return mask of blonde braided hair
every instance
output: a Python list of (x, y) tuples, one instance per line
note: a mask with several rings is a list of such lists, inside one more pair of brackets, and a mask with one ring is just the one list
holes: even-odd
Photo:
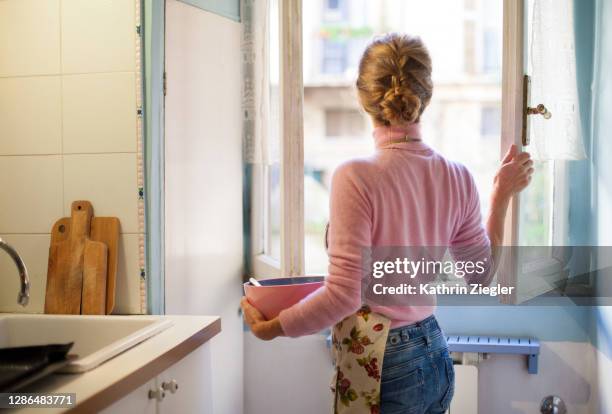
[(432, 97), (433, 87), (431, 76), (432, 67), (429, 53), (420, 38), (396, 33), (391, 33), (375, 39), (368, 45), (361, 59), (359, 66), (359, 74), (356, 85), (361, 104), (366, 112), (380, 125), (399, 125), (409, 123), (418, 122), (422, 113), (429, 103)]

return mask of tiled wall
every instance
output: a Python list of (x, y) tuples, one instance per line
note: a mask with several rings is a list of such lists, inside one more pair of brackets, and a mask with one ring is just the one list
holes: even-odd
[(117, 216), (122, 226), (115, 313), (140, 313), (142, 308), (140, 267), (142, 263), (142, 203), (137, 192), (142, 180), (140, 126), (137, 110), (140, 103), (140, 58), (136, 28), (139, 23), (139, 0), (0, 0), (0, 235), (21, 253), (29, 269), (32, 285), (30, 305), (25, 310), (16, 304), (18, 281), (16, 270), (8, 256), (0, 252), (0, 311), (43, 312), (50, 230), (57, 218), (70, 215), (70, 202), (80, 199), (91, 200), (95, 216)]

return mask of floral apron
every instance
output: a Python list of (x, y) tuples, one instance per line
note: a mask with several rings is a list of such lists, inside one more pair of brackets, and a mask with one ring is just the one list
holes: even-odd
[[(382, 315), (372, 312), (368, 306), (364, 305), (360, 310), (335, 325), (332, 331), (332, 354), (334, 359), (335, 371), (330, 387), (334, 394), (333, 409), (333, 414), (380, 414), (380, 396), (381, 374), (387, 339), (391, 324), (391, 320)], [(325, 230), (325, 248), (328, 249), (329, 222)]]
[(381, 374), (387, 339), (390, 327), (390, 319), (371, 311), (368, 306), (364, 306), (356, 313), (346, 318), (334, 326), (332, 334), (332, 348), (335, 364), (335, 374), (330, 385), (332, 391), (335, 395), (334, 402), (334, 414), (378, 414), (380, 410), (380, 396)]

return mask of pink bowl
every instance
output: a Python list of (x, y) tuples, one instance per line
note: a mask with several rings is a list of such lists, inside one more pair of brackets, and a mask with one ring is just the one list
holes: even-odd
[(298, 302), (311, 293), (323, 286), (324, 280), (324, 276), (315, 276), (311, 277), (278, 278), (259, 280), (261, 287), (255, 286), (248, 282), (244, 284), (244, 288), (245, 294), (249, 302), (261, 312), (268, 320), (277, 316), (282, 310), (287, 308)]

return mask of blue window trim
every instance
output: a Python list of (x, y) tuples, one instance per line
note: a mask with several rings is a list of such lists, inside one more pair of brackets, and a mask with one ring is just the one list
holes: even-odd
[[(147, 313), (152, 314), (165, 314), (165, 288), (164, 211), (164, 96), (163, 91), (165, 64), (165, 11), (164, 2), (154, 1), (145, 1), (145, 7), (150, 7), (151, 18), (150, 27), (146, 26), (145, 19), (144, 34), (145, 44), (149, 43), (151, 48), (144, 48), (145, 72), (145, 80), (148, 76), (150, 87), (145, 89), (145, 163), (146, 191), (145, 196), (146, 226), (147, 304)], [(146, 53), (146, 49), (150, 49), (150, 57)]]
[(594, 31), (596, 14), (595, 5), (595, 0), (574, 0), (574, 23), (576, 63), (578, 94), (579, 99), (583, 141), (587, 156), (586, 160), (568, 162), (568, 170), (569, 188), (573, 189), (569, 195), (569, 239), (564, 242), (568, 245), (594, 245), (592, 230), (595, 228), (589, 222), (591, 218), (596, 216), (591, 204), (592, 190), (592, 178), (598, 174), (593, 169), (592, 161), (593, 140), (591, 124), (592, 112), (592, 93), (591, 88), (593, 83), (595, 35)]
[(219, 15), (238, 22), (241, 22), (240, 4), (240, 0), (178, 0), (180, 1), (193, 6)]

